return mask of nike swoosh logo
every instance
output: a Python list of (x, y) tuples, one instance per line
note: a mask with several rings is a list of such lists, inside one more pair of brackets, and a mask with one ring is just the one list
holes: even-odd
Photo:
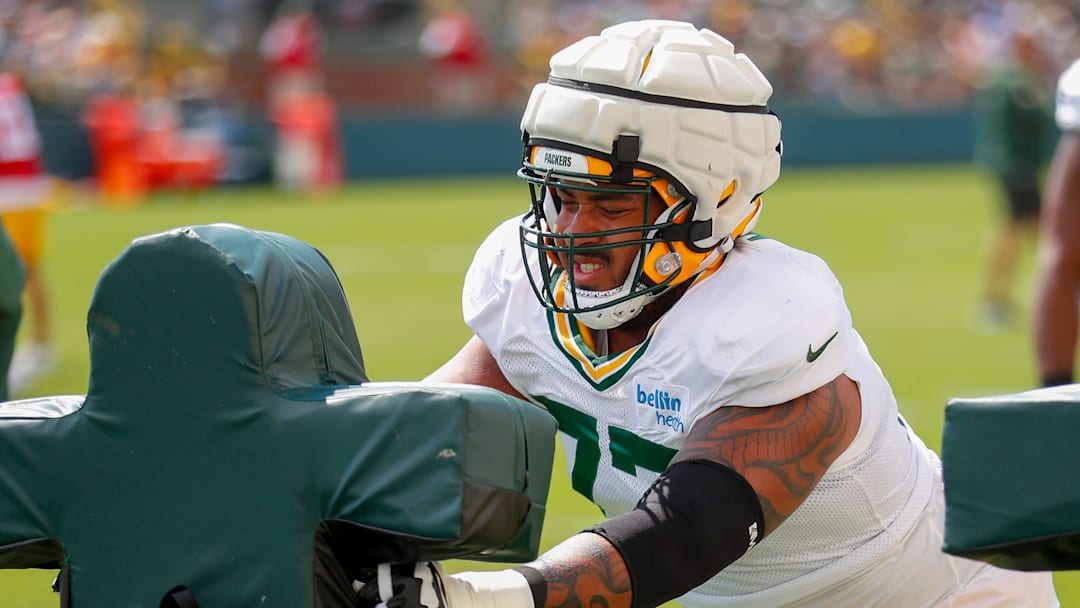
[(808, 346), (808, 350), (806, 358), (807, 362), (814, 362), (837, 336), (839, 332), (835, 332), (820, 348), (814, 350), (811, 345)]

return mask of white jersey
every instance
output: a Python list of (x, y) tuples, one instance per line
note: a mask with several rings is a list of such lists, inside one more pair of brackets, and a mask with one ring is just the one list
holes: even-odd
[(1057, 94), (1055, 116), (1058, 126), (1064, 131), (1080, 131), (1080, 59), (1077, 59), (1069, 68), (1064, 71), (1059, 80)]
[[(466, 278), (463, 299), (465, 320), (491, 351), (509, 382), (522, 394), (547, 408), (558, 420), (572, 485), (611, 517), (631, 510), (684, 443), (693, 423), (724, 406), (771, 406), (811, 392), (844, 373), (858, 383), (863, 405), (861, 427), (852, 444), (830, 468), (805, 502), (777, 529), (730, 566), (679, 600), (686, 606), (812, 606), (816, 595), (823, 606), (856, 606), (844, 600), (869, 596), (893, 606), (932, 605), (956, 587), (953, 579), (936, 586), (928, 572), (955, 572), (938, 546), (905, 546), (900, 543), (921, 521), (934, 495), (940, 502), (941, 486), (936, 457), (904, 424), (889, 386), (854, 327), (839, 284), (822, 259), (754, 234), (742, 237), (717, 271), (695, 283), (655, 325), (642, 345), (607, 357), (597, 357), (590, 348), (588, 331), (565, 314), (547, 312), (539, 303), (524, 271), (515, 218), (496, 229), (479, 249)], [(961, 577), (973, 576), (984, 564), (973, 565)], [(928, 526), (940, 533), (940, 513)], [(874, 564), (889, 564), (880, 572)]]

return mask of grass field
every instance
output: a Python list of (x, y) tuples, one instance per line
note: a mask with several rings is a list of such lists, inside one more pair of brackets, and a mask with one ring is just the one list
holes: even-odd
[[(464, 271), (478, 242), (498, 220), (525, 211), (527, 188), (511, 177), (494, 179), (419, 180), (357, 183), (340, 193), (311, 200), (262, 189), (226, 190), (194, 196), (160, 196), (137, 208), (120, 209), (97, 206), (78, 196), (51, 216), (46, 275), (53, 298), (54, 330), (61, 360), (54, 373), (34, 386), (32, 395), (85, 394), (88, 369), (85, 314), (98, 273), (135, 237), (183, 225), (224, 221), (292, 234), (319, 247), (336, 266), (349, 298), (372, 380), (413, 380), (422, 377), (451, 355), (470, 334), (460, 319), (459, 292)], [(987, 395), (1024, 390), (1035, 383), (1032, 349), (1026, 323), (1032, 271), (1030, 246), (1021, 264), (1017, 292), (1025, 315), (1016, 328), (989, 336), (975, 330), (969, 320), (983, 273), (983, 251), (997, 211), (990, 185), (962, 165), (868, 169), (788, 170), (768, 195), (758, 231), (823, 256), (843, 282), (856, 325), (894, 387), (903, 413), (931, 447), (939, 447), (945, 401), (952, 397)], [(569, 490), (560, 465), (551, 495), (544, 538), (545, 548), (598, 519), (598, 511)], [(40, 608), (59, 605), (47, 588), (54, 572), (0, 570), (0, 608)], [(1080, 576), (1059, 573), (1057, 585), (1064, 606), (1080, 606)], [(491, 567), (461, 562), (456, 567)]]

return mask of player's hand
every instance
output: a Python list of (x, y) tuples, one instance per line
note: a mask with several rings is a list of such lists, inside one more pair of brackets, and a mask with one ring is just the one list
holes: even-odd
[(380, 564), (376, 570), (370, 572), (371, 578), (354, 582), (354, 587), (363, 606), (371, 608), (450, 608), (445, 595), (443, 579), (446, 575), (438, 562), (422, 562), (414, 564)]
[(524, 576), (512, 570), (492, 572), (467, 572), (454, 575), (447, 575), (439, 562), (421, 562), (414, 564), (380, 564), (375, 571), (354, 583), (361, 604), (366, 608), (534, 608), (532, 592)]

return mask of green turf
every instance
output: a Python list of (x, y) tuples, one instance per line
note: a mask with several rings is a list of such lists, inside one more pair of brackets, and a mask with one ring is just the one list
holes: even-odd
[[(54, 329), (62, 361), (53, 374), (34, 387), (32, 395), (84, 394), (88, 370), (85, 316), (94, 281), (105, 265), (133, 238), (176, 226), (223, 221), (288, 233), (313, 243), (331, 259), (341, 276), (355, 316), (370, 375), (375, 380), (417, 380), (450, 356), (469, 334), (460, 317), (459, 290), (465, 268), (482, 237), (498, 220), (524, 211), (528, 196), (525, 186), (510, 178), (369, 182), (356, 184), (339, 194), (310, 200), (265, 189), (224, 190), (191, 197), (162, 195), (135, 209), (114, 209), (85, 204), (78, 196), (51, 216), (45, 273), (53, 297)], [(989, 184), (964, 166), (787, 171), (768, 195), (758, 231), (822, 255), (843, 282), (856, 325), (892, 383), (904, 414), (931, 446), (938, 447), (946, 399), (1018, 391), (1033, 386), (1035, 373), (1026, 322), (1033, 264), (1030, 246), (1019, 266), (1017, 293), (1025, 314), (1016, 328), (991, 336), (975, 331), (969, 319), (983, 274), (984, 250), (998, 208)], [(544, 538), (546, 547), (594, 522), (599, 511), (569, 491), (564, 475), (553, 486)], [(0, 604), (5, 608), (40, 608), (59, 605), (47, 587), (54, 573), (0, 571)], [(1057, 586), (1064, 606), (1080, 605), (1080, 577), (1059, 573)], [(491, 566), (458, 563), (453, 568)]]

